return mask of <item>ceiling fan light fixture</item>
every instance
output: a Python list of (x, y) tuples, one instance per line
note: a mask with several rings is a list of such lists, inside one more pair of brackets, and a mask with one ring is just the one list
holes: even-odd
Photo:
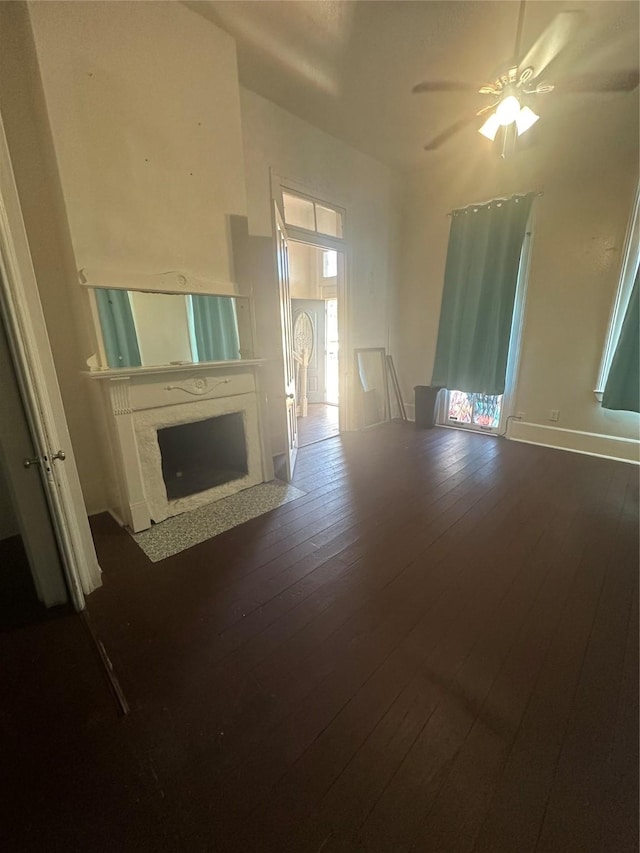
[(494, 141), (498, 130), (501, 125), (496, 113), (493, 112), (478, 131), (481, 134), (491, 141)]
[(539, 116), (532, 111), (528, 106), (523, 106), (515, 120), (518, 134), (520, 136), (529, 129), (538, 121)]
[(509, 95), (498, 104), (495, 115), (497, 116), (500, 125), (507, 126), (515, 121), (519, 115), (521, 110), (520, 104), (517, 98), (513, 95)]

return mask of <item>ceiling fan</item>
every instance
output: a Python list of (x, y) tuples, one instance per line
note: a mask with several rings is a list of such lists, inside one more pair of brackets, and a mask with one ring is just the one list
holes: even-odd
[[(427, 151), (435, 150), (479, 117), (488, 115), (478, 132), (493, 142), (498, 137), (502, 144), (502, 157), (517, 137), (526, 132), (540, 117), (528, 106), (540, 96), (553, 91), (557, 87), (541, 78), (545, 71), (567, 45), (584, 22), (586, 17), (582, 11), (566, 11), (558, 13), (525, 55), (519, 61), (526, 0), (521, 0), (519, 11), (513, 60), (504, 64), (494, 80), (483, 85), (460, 81), (428, 80), (413, 86), (412, 93), (445, 92), (473, 92), (491, 98), (491, 103), (478, 110), (465, 115), (430, 140), (424, 147)], [(636, 70), (593, 74), (563, 81), (557, 88), (558, 93), (600, 93), (633, 90), (638, 84), (639, 74)]]

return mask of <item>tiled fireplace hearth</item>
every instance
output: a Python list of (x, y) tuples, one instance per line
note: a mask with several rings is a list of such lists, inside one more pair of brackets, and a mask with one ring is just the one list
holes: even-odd
[(165, 519), (271, 479), (273, 475), (270, 456), (264, 450), (258, 372), (262, 361), (244, 360), (161, 367), (94, 371), (85, 375), (100, 382), (107, 418), (114, 465), (114, 482), (110, 490), (110, 509), (119, 521), (137, 532)]

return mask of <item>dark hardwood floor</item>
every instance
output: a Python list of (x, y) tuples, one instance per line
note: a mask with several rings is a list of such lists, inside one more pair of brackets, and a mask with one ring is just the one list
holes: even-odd
[(17, 534), (0, 540), (0, 631), (14, 628), (44, 618), (47, 611), (38, 598), (31, 574), (28, 559), (21, 536)]
[(297, 417), (298, 439), (299, 447), (304, 447), (319, 441), (339, 435), (339, 411), (338, 406), (322, 403), (313, 403), (308, 405), (308, 413), (306, 417)]
[(300, 853), (413, 850), (488, 853), (632, 853), (638, 846), (638, 469), (634, 466), (457, 431), (390, 424), (377, 430), (330, 439), (300, 451), (294, 483), (306, 496), (160, 563), (151, 564), (131, 538), (106, 515), (92, 519), (105, 585), (89, 598), (90, 617), (132, 709), (120, 718), (84, 634), (45, 635), (17, 633), (17, 653), (9, 633), (0, 637), (12, 659), (1, 724), (9, 744), (2, 763), (9, 779), (3, 849), (25, 851), (294, 851)]
[(40, 601), (32, 577), (28, 558), (21, 535), (17, 534), (0, 540), (0, 632), (7, 631), (48, 620), (68, 615), (74, 610), (70, 603), (47, 609)]

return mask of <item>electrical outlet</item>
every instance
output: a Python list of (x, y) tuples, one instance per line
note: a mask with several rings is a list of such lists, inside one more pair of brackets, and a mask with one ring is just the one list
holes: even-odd
[(551, 421), (555, 422), (559, 421), (560, 414), (560, 410), (550, 410), (549, 419)]

